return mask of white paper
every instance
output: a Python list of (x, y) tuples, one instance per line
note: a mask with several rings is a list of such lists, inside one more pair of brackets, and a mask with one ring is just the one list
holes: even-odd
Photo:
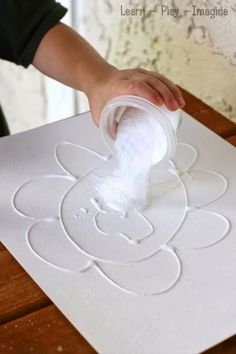
[(236, 333), (236, 262), (235, 258), (236, 242), (236, 158), (235, 148), (184, 113), (178, 134), (178, 148), (173, 160), (152, 171), (151, 182), (152, 201), (150, 207), (141, 212), (132, 212), (126, 217), (108, 209), (97, 200), (94, 186), (100, 177), (109, 174), (114, 163), (102, 141), (98, 130), (88, 113), (7, 138), (0, 139), (0, 171), (1, 191), (0, 210), (1, 240), (19, 262), (72, 323), (86, 338), (99, 353), (146, 354), (158, 353), (191, 354), (203, 351)]

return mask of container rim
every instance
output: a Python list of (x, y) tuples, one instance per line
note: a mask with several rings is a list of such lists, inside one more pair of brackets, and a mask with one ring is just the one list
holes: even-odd
[(113, 131), (117, 128), (115, 126), (120, 120), (122, 115), (114, 118), (115, 109), (123, 107), (133, 107), (141, 110), (149, 114), (151, 113), (154, 117), (158, 117), (158, 122), (162, 128), (166, 138), (167, 142), (167, 149), (166, 153), (161, 160), (157, 161), (153, 161), (153, 165), (159, 165), (164, 163), (170, 159), (174, 154), (176, 150), (177, 145), (177, 141), (175, 132), (168, 118), (168, 110), (164, 105), (160, 106), (156, 105), (144, 98), (138, 96), (132, 95), (121, 95), (116, 97), (108, 101), (101, 111), (99, 127), (101, 128), (101, 132), (104, 143), (112, 154), (115, 155), (114, 144), (114, 140), (112, 137), (112, 129)]

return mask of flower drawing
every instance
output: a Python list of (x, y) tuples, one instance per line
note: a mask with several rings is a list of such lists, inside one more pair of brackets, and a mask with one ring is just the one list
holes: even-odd
[(112, 170), (115, 160), (109, 156), (104, 156), (84, 146), (61, 140), (55, 147), (54, 156), (61, 173), (37, 176), (19, 186), (12, 197), (12, 206), (19, 216), (28, 220), (28, 227), (25, 234), (27, 246), (40, 261), (63, 272), (75, 273), (85, 277), (86, 272), (94, 271), (112, 286), (131, 295), (157, 295), (167, 292), (175, 286), (183, 273), (181, 258), (183, 251), (211, 247), (225, 238), (230, 228), (230, 223), (225, 216), (210, 207), (223, 196), (227, 189), (227, 181), (223, 175), (215, 171), (198, 168), (199, 158), (197, 150), (189, 144), (179, 143), (174, 158), (161, 166), (153, 167), (150, 178), (150, 202), (148, 207), (141, 211), (133, 210), (125, 214), (111, 210), (97, 197), (95, 185)]

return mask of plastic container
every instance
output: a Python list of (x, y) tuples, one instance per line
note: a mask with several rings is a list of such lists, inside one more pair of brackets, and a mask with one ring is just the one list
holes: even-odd
[(104, 107), (101, 113), (99, 125), (104, 142), (112, 154), (115, 155), (114, 144), (117, 127), (124, 114), (127, 107), (132, 107), (145, 112), (149, 115), (156, 118), (163, 133), (163, 138), (166, 139), (167, 145), (166, 143), (167, 148), (165, 153), (161, 160), (153, 159), (153, 165), (160, 164), (165, 162), (172, 158), (176, 150), (177, 142), (176, 132), (180, 121), (180, 110), (174, 111), (169, 111), (165, 105), (157, 106), (145, 99), (137, 96), (129, 95), (121, 95), (123, 96), (118, 96), (108, 102)]

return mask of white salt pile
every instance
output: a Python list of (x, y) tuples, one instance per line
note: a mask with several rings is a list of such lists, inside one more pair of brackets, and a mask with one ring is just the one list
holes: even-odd
[(161, 127), (156, 119), (145, 112), (134, 108), (126, 108), (118, 125), (116, 139), (114, 145), (115, 152), (117, 161), (117, 165), (111, 175), (104, 178), (96, 187), (100, 199), (111, 208), (124, 213), (134, 208), (139, 210), (146, 206), (148, 202), (148, 186), (150, 170), (153, 163), (161, 160), (165, 154), (167, 149), (167, 142), (165, 136)]

